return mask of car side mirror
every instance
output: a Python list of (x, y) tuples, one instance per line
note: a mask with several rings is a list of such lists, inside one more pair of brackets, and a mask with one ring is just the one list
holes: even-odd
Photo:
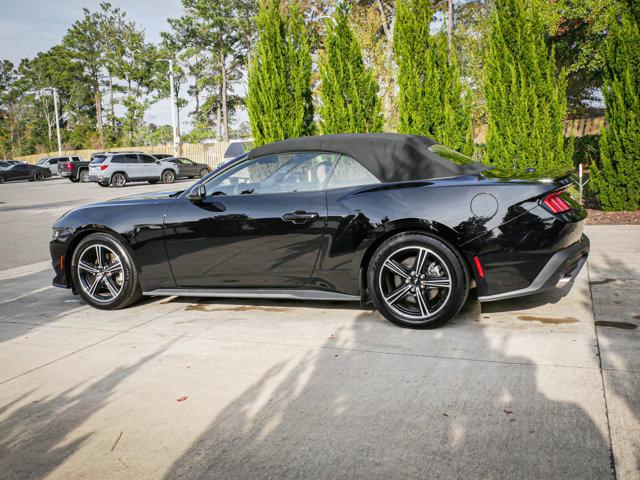
[(201, 184), (196, 187), (190, 191), (187, 197), (190, 201), (195, 203), (200, 202), (204, 200), (206, 196), (206, 189), (205, 185)]
[(154, 162), (158, 165), (160, 165), (161, 162), (158, 160), (157, 160)]

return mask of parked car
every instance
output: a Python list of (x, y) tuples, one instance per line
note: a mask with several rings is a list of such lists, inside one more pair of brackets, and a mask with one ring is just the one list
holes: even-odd
[(58, 174), (58, 163), (61, 159), (67, 157), (46, 157), (39, 160), (36, 164), (41, 167), (49, 169), (52, 175), (57, 176)]
[(5, 162), (6, 162), (13, 165), (20, 164), (24, 164), (27, 162), (16, 160), (5, 160)]
[(201, 163), (197, 163), (189, 159), (182, 157), (169, 157), (162, 160), (177, 165), (178, 169), (178, 178), (194, 178), (199, 177), (201, 178), (210, 173), (211, 169), (207, 164)]
[(567, 191), (572, 181), (567, 171), (549, 175), (531, 171), (522, 175), (492, 169), (423, 136), (391, 134), (350, 134), (291, 139), (255, 148), (243, 159), (200, 180), (183, 191), (140, 195), (82, 207), (68, 212), (54, 224), (50, 248), (56, 286), (74, 289), (88, 304), (101, 309), (120, 309), (147, 295), (361, 301), (378, 309), (388, 320), (404, 327), (423, 328), (436, 326), (456, 315), (473, 287), (481, 303), (536, 293), (574, 280), (587, 258), (590, 240), (582, 234), (587, 212)]
[(11, 167), (12, 163), (8, 163), (10, 162), (4, 160), (0, 160), (0, 169), (5, 169)]
[(239, 156), (247, 152), (251, 149), (252, 143), (252, 139), (240, 139), (236, 140), (231, 140), (223, 156), (223, 161), (227, 161)]
[(60, 176), (68, 179), (73, 182), (88, 182), (88, 174), (90, 161), (84, 161), (81, 157), (75, 156), (71, 157), (66, 157), (62, 160), (58, 162), (58, 172)]
[(133, 152), (115, 152), (96, 155), (90, 163), (89, 168), (89, 181), (97, 182), (101, 186), (106, 187), (110, 185), (117, 187), (122, 187), (130, 182), (143, 181), (154, 183), (161, 181), (165, 183), (172, 183), (178, 176), (178, 168), (176, 164), (156, 159), (151, 155)]
[(47, 168), (42, 167), (37, 165), (33, 165), (24, 163), (11, 164), (10, 167), (0, 170), (0, 184), (9, 181), (20, 180), (41, 181), (47, 178), (51, 177), (51, 171)]

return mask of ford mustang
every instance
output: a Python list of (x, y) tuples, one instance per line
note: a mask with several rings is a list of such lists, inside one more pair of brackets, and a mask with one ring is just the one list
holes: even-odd
[(130, 305), (144, 296), (171, 296), (359, 301), (375, 308), (389, 320), (401, 326), (416, 328), (435, 327), (458, 313), (473, 287), (480, 302), (530, 295), (574, 280), (589, 253), (589, 242), (582, 232), (587, 212), (569, 195), (570, 174), (544, 174), (532, 171), (517, 175), (483, 165), (424, 136), (391, 134), (354, 134), (296, 138), (257, 147), (180, 191), (146, 194), (83, 206), (67, 213), (55, 223), (50, 248), (55, 276), (53, 285), (71, 289), (96, 309), (118, 309)]

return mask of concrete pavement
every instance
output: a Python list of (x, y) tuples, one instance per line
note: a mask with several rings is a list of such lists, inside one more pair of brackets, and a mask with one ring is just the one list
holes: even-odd
[(640, 479), (640, 354), (638, 348), (640, 317), (640, 262), (638, 254), (640, 227), (587, 227), (593, 244), (591, 258), (570, 292), (550, 292), (538, 297), (481, 305), (470, 299), (458, 318), (439, 329), (428, 331), (403, 330), (385, 321), (379, 314), (349, 304), (181, 299), (149, 299), (127, 310), (108, 312), (90, 309), (66, 291), (49, 288), (51, 273), (36, 254), (34, 261), (0, 271), (0, 478), (190, 478), (278, 478), (581, 479)]

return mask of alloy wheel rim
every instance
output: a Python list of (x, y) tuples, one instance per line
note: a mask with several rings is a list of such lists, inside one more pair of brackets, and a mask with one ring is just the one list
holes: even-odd
[(205, 169), (202, 169), (200, 172), (200, 177), (202, 178), (209, 172)]
[(41, 172), (37, 172), (34, 177), (36, 180), (37, 181), (41, 181), (43, 177), (43, 174)]
[(165, 172), (164, 177), (164, 182), (167, 183), (171, 183), (173, 180), (173, 173), (171, 172)]
[(121, 174), (116, 174), (114, 179), (114, 183), (119, 186), (124, 185), (125, 179), (123, 175)]
[(82, 182), (86, 182), (88, 178), (88, 172), (84, 171), (80, 173), (80, 181)]
[(77, 272), (80, 285), (84, 292), (93, 300), (100, 303), (108, 303), (117, 297), (122, 291), (124, 284), (124, 269), (122, 261), (119, 255), (111, 248), (103, 244), (95, 244), (85, 248), (80, 255), (77, 266)]
[(444, 308), (451, 294), (452, 286), (450, 272), (442, 257), (429, 248), (417, 246), (399, 248), (388, 255), (381, 267), (378, 278), (380, 291), (383, 299), (388, 308), (408, 322), (420, 323), (434, 316)]

